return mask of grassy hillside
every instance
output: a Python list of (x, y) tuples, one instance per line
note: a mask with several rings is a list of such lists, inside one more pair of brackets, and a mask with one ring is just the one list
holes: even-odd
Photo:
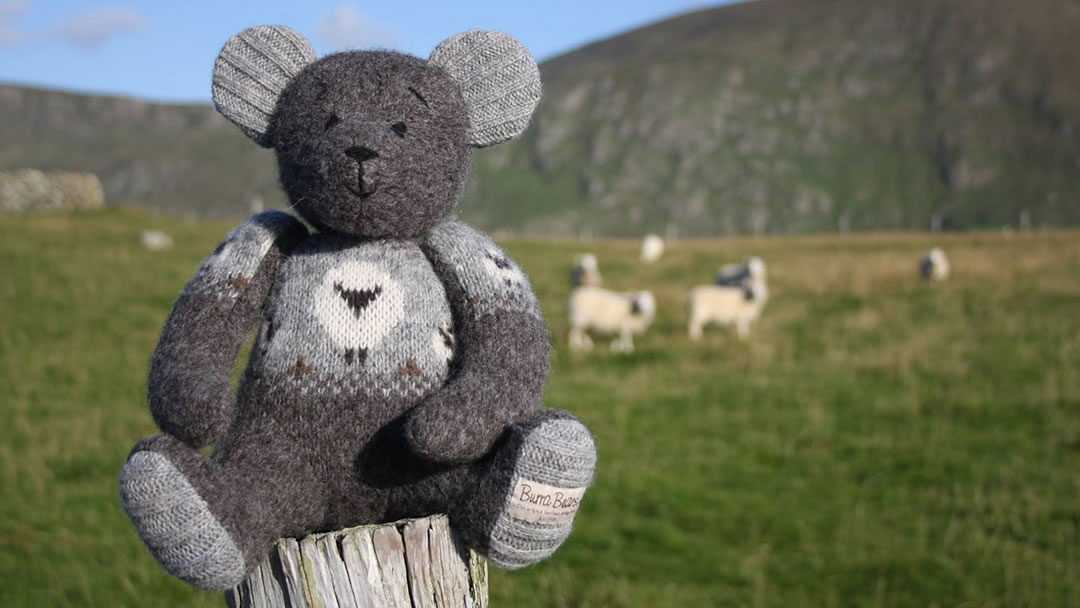
[[(1075, 31), (1080, 30), (1080, 7), (1075, 0), (759, 0), (697, 11), (589, 45), (543, 63), (544, 96), (530, 129), (519, 142), (477, 152), (461, 213), (485, 229), (553, 235), (628, 235), (672, 231), (684, 236), (910, 229), (926, 229), (934, 222), (951, 229), (996, 228), (1025, 221), (1035, 226), (1080, 226), (1080, 56), (1074, 50)], [(169, 106), (138, 101), (0, 86), (0, 169), (24, 167), (89, 170), (101, 174), (109, 200), (188, 216), (241, 217), (257, 194), (271, 206), (282, 205), (272, 154), (251, 144), (209, 106)]]
[(135, 99), (87, 95), (13, 86), (0, 86), (0, 170), (24, 168), (92, 171), (102, 179), (108, 204), (132, 205), (180, 215), (209, 218), (244, 217), (250, 212), (252, 199), (259, 195), (267, 206), (284, 206), (284, 198), (278, 187), (273, 154), (254, 145), (209, 105), (174, 105), (145, 102)]
[[(635, 242), (513, 241), (504, 244), (530, 273), (553, 332), (554, 364), (545, 404), (575, 410), (595, 432), (600, 453), (598, 482), (586, 497), (575, 534), (553, 559), (521, 572), (492, 571), (492, 606), (1063, 606), (1080, 604), (1080, 310), (1080, 233), (973, 234), (937, 239), (952, 259), (954, 279), (931, 287), (916, 281), (916, 259), (932, 242), (920, 235), (681, 241), (656, 265), (640, 266)], [(197, 592), (163, 574), (139, 542), (117, 503), (117, 475), (133, 442), (155, 431), (144, 400), (147, 360), (172, 301), (199, 261), (229, 229), (229, 224), (185, 221), (112, 210), (65, 216), (0, 217), (0, 502), (0, 604), (12, 606), (222, 606), (220, 595)], [(658, 295), (659, 318), (631, 356), (568, 353), (563, 309), (567, 272), (575, 252), (597, 254), (607, 285), (621, 289), (649, 287)], [(715, 330), (700, 344), (687, 343), (680, 299), (688, 287), (709, 280), (717, 264), (759, 254), (769, 263), (771, 299), (748, 344)], [(137, 246), (140, 229), (168, 227), (178, 246), (172, 252), (152, 253)]]
[(1033, 224), (1078, 225), (1080, 218), (1080, 92), (1075, 84), (1080, 65), (1072, 40), (1080, 24), (1080, 4), (1055, 0), (877, 0), (761, 0), (697, 11), (592, 44), (544, 63), (545, 94), (532, 126), (521, 141), (479, 157), (465, 210), (481, 225), (547, 232), (634, 235), (671, 228), (684, 236), (928, 228), (934, 216), (946, 228), (998, 227), (1016, 223), (1023, 210)]

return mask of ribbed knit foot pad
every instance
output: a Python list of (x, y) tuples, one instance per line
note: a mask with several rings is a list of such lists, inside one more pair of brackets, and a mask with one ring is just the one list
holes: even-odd
[(132, 455), (124, 466), (120, 481), (121, 497), (124, 508), (150, 552), (169, 573), (196, 586), (209, 590), (226, 590), (240, 582), (245, 572), (244, 558), (237, 545), (209, 510), (207, 504), (185, 477), (162, 453), (141, 450)]
[(525, 431), (509, 486), (509, 496), (502, 511), (495, 519), (488, 546), (487, 557), (501, 568), (515, 569), (531, 565), (551, 555), (570, 534), (574, 518), (586, 489), (592, 482), (596, 463), (595, 445), (587, 428), (575, 419), (567, 417), (552, 417)]

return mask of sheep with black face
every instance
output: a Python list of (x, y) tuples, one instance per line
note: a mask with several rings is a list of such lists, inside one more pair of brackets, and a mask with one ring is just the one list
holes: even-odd
[(920, 275), (925, 280), (933, 282), (941, 282), (946, 280), (949, 276), (950, 268), (948, 259), (941, 248), (937, 247), (933, 247), (920, 259), (919, 266)]
[[(148, 397), (154, 419), (165, 434), (141, 440), (133, 449), (120, 477), (123, 506), (149, 550), (168, 572), (204, 589), (226, 589), (238, 583), (280, 536), (445, 512), (465, 542), (504, 568), (522, 567), (548, 557), (568, 536), (581, 497), (594, 478), (595, 448), (589, 430), (568, 412), (540, 408), (548, 367), (548, 333), (526, 275), (489, 237), (450, 216), (465, 185), (472, 148), (499, 144), (524, 131), (540, 95), (538, 67), (519, 43), (499, 32), (468, 31), (443, 41), (427, 60), (389, 51), (354, 51), (317, 59), (306, 40), (286, 27), (266, 26), (242, 31), (226, 43), (215, 64), (213, 91), (216, 108), (255, 142), (276, 152), (282, 186), (292, 207), (318, 231), (313, 234), (288, 213), (260, 213), (232, 231), (196, 272), (172, 308), (151, 362)], [(230, 389), (230, 372), (250, 328), (257, 325), (257, 336), (236, 396)], [(576, 499), (557, 509), (521, 498), (550, 489)], [(198, 450), (213, 444), (210, 459)]]
[(633, 353), (633, 336), (643, 334), (655, 318), (656, 306), (654, 295), (650, 291), (618, 292), (591, 286), (583, 286), (572, 290), (567, 302), (570, 329), (568, 343), (572, 350), (589, 350), (594, 345), (588, 331), (616, 336), (610, 345), (611, 352)]
[(742, 340), (749, 336), (750, 325), (759, 318), (768, 298), (765, 264), (759, 257), (750, 257), (737, 279), (728, 275), (734, 284), (721, 284), (719, 275), (713, 285), (700, 285), (690, 290), (686, 299), (686, 307), (688, 318), (688, 335), (693, 340), (702, 339), (704, 327), (712, 324), (730, 326), (735, 329), (737, 337)]

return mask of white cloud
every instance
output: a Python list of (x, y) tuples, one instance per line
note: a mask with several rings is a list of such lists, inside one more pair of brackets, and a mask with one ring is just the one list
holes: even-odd
[(0, 3), (0, 48), (13, 46), (26, 40), (27, 35), (11, 28), (8, 22), (21, 16), (29, 9), (29, 3), (25, 0), (7, 0)]
[(0, 48), (59, 40), (72, 43), (88, 51), (94, 50), (109, 39), (124, 32), (137, 30), (146, 26), (143, 18), (136, 12), (130, 9), (111, 7), (103, 7), (74, 15), (56, 25), (34, 32), (29, 32), (13, 28), (10, 23), (30, 11), (30, 2), (26, 0), (0, 0)]
[(123, 32), (138, 30), (144, 27), (145, 23), (140, 15), (133, 10), (122, 8), (105, 7), (77, 15), (60, 24), (55, 31), (56, 36), (73, 43), (87, 50), (94, 50), (107, 40)]
[(392, 30), (385, 26), (374, 22), (366, 16), (352, 2), (346, 2), (337, 5), (328, 13), (321, 17), (316, 27), (316, 32), (321, 42), (332, 51), (337, 51), (360, 48), (381, 47), (392, 47), (396, 45), (397, 39)]

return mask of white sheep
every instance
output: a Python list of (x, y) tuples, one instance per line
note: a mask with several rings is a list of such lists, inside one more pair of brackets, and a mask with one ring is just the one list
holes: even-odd
[(154, 251), (159, 251), (173, 248), (173, 240), (167, 233), (157, 230), (147, 230), (140, 233), (140, 242), (144, 248)]
[(714, 285), (740, 286), (748, 277), (757, 276), (763, 277), (765, 273), (765, 265), (763, 261), (760, 257), (754, 256), (749, 258), (742, 264), (725, 264), (719, 268), (714, 279)]
[(934, 247), (927, 252), (921, 259), (919, 265), (920, 273), (923, 279), (937, 282), (942, 281), (948, 278), (950, 270), (948, 261), (943, 251), (939, 247)]
[(664, 251), (664, 243), (661, 237), (655, 234), (648, 234), (643, 239), (641, 251), (641, 259), (645, 262), (653, 262), (659, 259), (662, 255)]
[(602, 281), (602, 277), (599, 270), (596, 257), (591, 253), (587, 253), (579, 257), (575, 265), (571, 270), (570, 277), (571, 286), (575, 287), (586, 286), (600, 287)]
[(569, 345), (572, 350), (590, 349), (593, 345), (587, 331), (617, 336), (610, 346), (613, 352), (633, 352), (632, 336), (642, 334), (651, 323), (655, 315), (655, 299), (649, 291), (625, 292), (615, 292), (595, 287), (584, 286), (574, 289), (568, 299), (568, 313), (570, 325)]
[(686, 302), (688, 315), (688, 333), (691, 340), (699, 340), (702, 336), (704, 327), (711, 324), (733, 326), (739, 339), (745, 339), (749, 334), (750, 324), (758, 318), (768, 298), (767, 286), (762, 267), (760, 276), (749, 276), (739, 286), (721, 285), (701, 285), (692, 289), (688, 294)]

